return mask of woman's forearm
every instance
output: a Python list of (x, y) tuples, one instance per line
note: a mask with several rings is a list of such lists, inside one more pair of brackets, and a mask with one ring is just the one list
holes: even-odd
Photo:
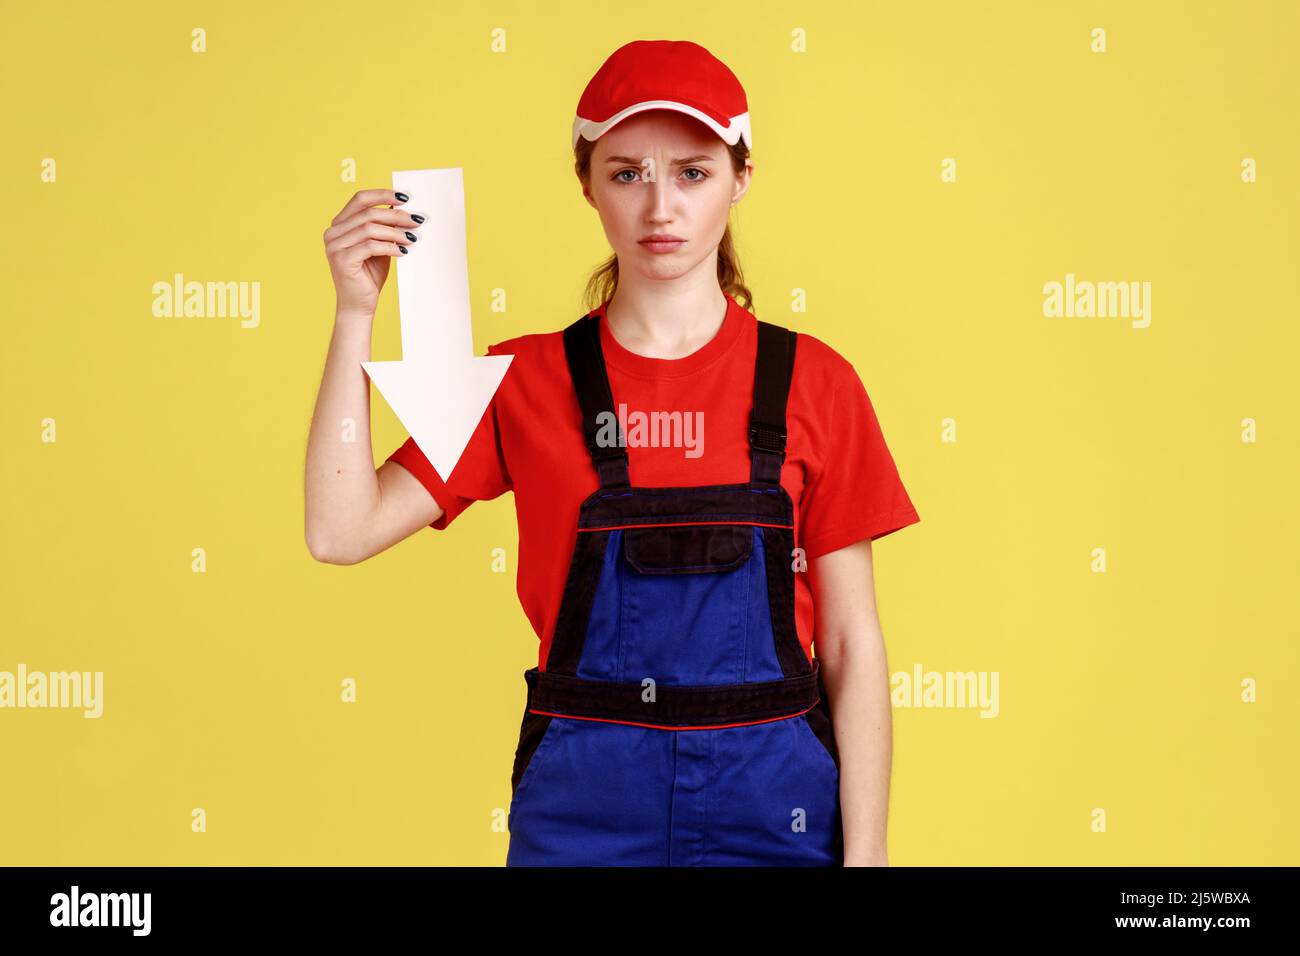
[(305, 472), (305, 533), (309, 551), (320, 561), (344, 561), (349, 543), (379, 503), (380, 491), (374, 464), (370, 431), (370, 383), (361, 363), (370, 359), (372, 322), (369, 316), (340, 314), (336, 318), (308, 437)]
[(887, 865), (887, 821), (892, 755), (892, 719), (885, 645), (874, 612), (865, 632), (837, 638), (829, 635), (819, 636), (817, 643), (840, 760), (840, 791), (845, 847), (845, 865)]

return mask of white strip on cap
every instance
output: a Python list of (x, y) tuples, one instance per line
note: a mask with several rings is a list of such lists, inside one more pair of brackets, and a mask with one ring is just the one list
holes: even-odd
[(577, 116), (573, 124), (571, 147), (576, 147), (580, 135), (590, 140), (595, 140), (610, 128), (630, 115), (652, 109), (670, 109), (690, 115), (709, 126), (729, 145), (734, 145), (742, 136), (751, 150), (753, 145), (748, 111), (733, 117), (728, 127), (723, 127), (708, 115), (693, 107), (678, 102), (665, 100), (652, 100), (635, 104), (626, 108), (607, 120), (599, 123)]

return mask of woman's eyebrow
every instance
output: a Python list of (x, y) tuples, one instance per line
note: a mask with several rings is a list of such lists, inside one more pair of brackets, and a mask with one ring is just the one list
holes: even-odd
[[(672, 160), (672, 164), (675, 165), (713, 161), (715, 157), (705, 154), (695, 156), (676, 159)], [(642, 160), (624, 156), (612, 156), (607, 158), (607, 163), (615, 163), (635, 165), (640, 165)]]

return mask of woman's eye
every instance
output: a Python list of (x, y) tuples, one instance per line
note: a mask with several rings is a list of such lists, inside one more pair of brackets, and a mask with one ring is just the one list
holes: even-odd
[[(626, 168), (615, 173), (613, 179), (618, 182), (629, 183), (640, 181), (642, 178), (640, 170), (630, 168)], [(690, 167), (683, 171), (683, 176), (687, 173), (696, 173), (700, 175), (688, 178), (687, 182), (698, 183), (708, 178), (709, 174), (703, 170), (697, 167)], [(625, 174), (632, 178), (623, 178)]]

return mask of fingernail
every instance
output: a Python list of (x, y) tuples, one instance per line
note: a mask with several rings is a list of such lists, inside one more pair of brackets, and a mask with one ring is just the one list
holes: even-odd
[(405, 194), (400, 192), (396, 192), (395, 196), (399, 202), (406, 202), (409, 200), (409, 196)]
[(408, 231), (404, 233), (408, 239), (413, 243), (417, 241), (416, 235)]
[(406, 247), (399, 244), (398, 247), (402, 255), (406, 255), (408, 251)]
[(425, 216), (418, 214), (411, 214), (412, 218), (418, 223), (422, 224), (425, 220)]

